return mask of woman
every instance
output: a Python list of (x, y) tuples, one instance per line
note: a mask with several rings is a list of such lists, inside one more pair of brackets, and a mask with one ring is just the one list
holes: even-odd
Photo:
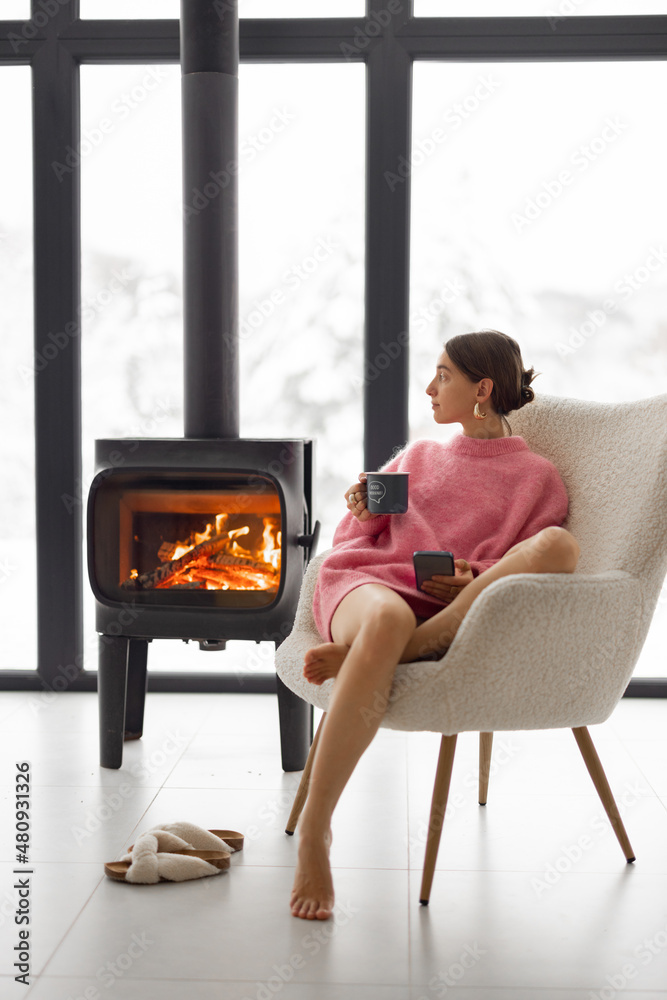
[[(409, 510), (404, 515), (375, 515), (366, 510), (365, 474), (346, 491), (348, 511), (335, 532), (332, 551), (321, 565), (312, 608), (318, 628), (328, 641), (307, 651), (303, 673), (313, 684), (336, 677), (312, 770), (307, 801), (300, 818), (298, 861), (290, 904), (293, 915), (308, 919), (327, 919), (333, 910), (334, 896), (329, 861), (332, 811), (359, 758), (375, 735), (388, 700), (396, 664), (445, 654), (475, 597), (488, 585), (506, 574), (575, 571), (580, 549), (574, 537), (561, 526), (567, 515), (568, 499), (561, 477), (551, 462), (529, 450), (522, 436), (513, 437), (505, 415), (533, 400), (534, 369), (524, 370), (518, 343), (499, 331), (480, 331), (451, 338), (437, 362), (435, 376), (427, 388), (436, 424), (460, 423), (464, 432), (444, 445), (430, 440), (415, 441), (384, 467), (385, 471), (410, 471)], [(435, 576), (416, 591), (411, 554), (417, 549), (452, 550), (455, 556), (455, 577)]]

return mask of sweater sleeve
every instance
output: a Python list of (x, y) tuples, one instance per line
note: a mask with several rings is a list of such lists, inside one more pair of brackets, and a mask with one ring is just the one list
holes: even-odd
[[(399, 515), (375, 515), (365, 520), (361, 521), (348, 510), (337, 526), (332, 542), (333, 545), (342, 542), (365, 536), (378, 536), (389, 524), (392, 516), (401, 516)], [(407, 451), (407, 447), (376, 471), (389, 472), (399, 471), (404, 457)]]
[[(565, 486), (555, 466), (550, 463), (545, 467), (545, 471), (538, 479), (531, 507), (519, 532), (506, 548), (506, 552), (516, 544), (536, 534), (543, 529), (550, 526), (561, 526), (567, 517), (569, 501)], [(486, 559), (469, 562), (474, 578), (497, 563), (500, 559)]]

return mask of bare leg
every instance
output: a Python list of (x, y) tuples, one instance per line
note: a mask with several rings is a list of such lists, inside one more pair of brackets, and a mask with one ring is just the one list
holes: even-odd
[(293, 915), (308, 919), (328, 919), (333, 909), (334, 895), (328, 856), (331, 839), (331, 816), (342, 791), (362, 754), (376, 733), (387, 706), (393, 677), (400, 655), (416, 626), (416, 618), (407, 604), (399, 595), (380, 584), (366, 584), (355, 589), (342, 600), (334, 615), (331, 626), (332, 635), (336, 643), (348, 646), (349, 650), (339, 670), (313, 764), (307, 801), (299, 822), (299, 846), (298, 861), (290, 904)]
[(401, 655), (400, 662), (412, 662), (431, 653), (436, 654), (444, 652), (451, 643), (465, 615), (480, 592), (491, 583), (504, 576), (523, 573), (533, 573), (574, 572), (579, 556), (579, 547), (574, 537), (565, 529), (553, 526), (546, 529), (512, 547), (494, 566), (482, 573), (467, 585), (452, 602), (416, 628)]
[[(350, 647), (343, 643), (326, 642), (311, 648), (305, 655), (303, 674), (308, 681), (317, 685), (322, 684), (325, 680), (337, 676)], [(416, 617), (417, 626), (428, 619)]]

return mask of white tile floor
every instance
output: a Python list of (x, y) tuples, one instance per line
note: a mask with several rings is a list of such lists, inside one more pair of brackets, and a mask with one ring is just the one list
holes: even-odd
[[(433, 734), (402, 734), (382, 729), (353, 776), (334, 817), (333, 865), (338, 904), (334, 920), (323, 924), (294, 920), (287, 907), (297, 843), (282, 832), (300, 775), (281, 772), (276, 698), (266, 695), (148, 695), (144, 739), (125, 745), (122, 770), (101, 770), (97, 763), (97, 704), (95, 694), (60, 694), (44, 700), (34, 693), (0, 693), (1, 797), (4, 821), (0, 833), (0, 996), (50, 1000), (220, 1000), (438, 1000), (612, 1000), (667, 1000), (667, 702), (624, 700), (607, 723), (591, 729), (638, 859), (626, 865), (569, 731), (497, 734), (488, 806), (477, 805), (477, 737), (467, 733), (459, 738), (447, 816), (429, 908), (418, 905), (425, 830), (439, 739)], [(132, 887), (104, 877), (102, 863), (117, 858), (143, 828), (176, 819), (245, 831), (246, 846), (222, 875), (187, 883)], [(31, 761), (32, 785), (31, 988), (15, 983), (16, 910), (14, 827), (14, 761)]]

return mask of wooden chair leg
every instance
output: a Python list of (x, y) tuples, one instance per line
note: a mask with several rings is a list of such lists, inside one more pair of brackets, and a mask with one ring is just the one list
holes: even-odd
[(589, 733), (587, 727), (579, 727), (572, 730), (586, 765), (611, 824), (628, 862), (632, 862), (636, 859), (601, 763)]
[(480, 732), (479, 761), (479, 805), (485, 805), (487, 801), (488, 788), (493, 740), (493, 732)]
[(434, 786), (427, 838), (425, 858), (420, 896), (420, 902), (423, 906), (428, 904), (435, 869), (441, 834), (447, 803), (457, 738), (457, 735), (447, 736), (443, 735), (442, 739)]
[(324, 713), (321, 719), (314, 737), (306, 762), (285, 831), (289, 836), (293, 835), (297, 825), (299, 817), (307, 798), (311, 771), (320, 734), (327, 713)]

